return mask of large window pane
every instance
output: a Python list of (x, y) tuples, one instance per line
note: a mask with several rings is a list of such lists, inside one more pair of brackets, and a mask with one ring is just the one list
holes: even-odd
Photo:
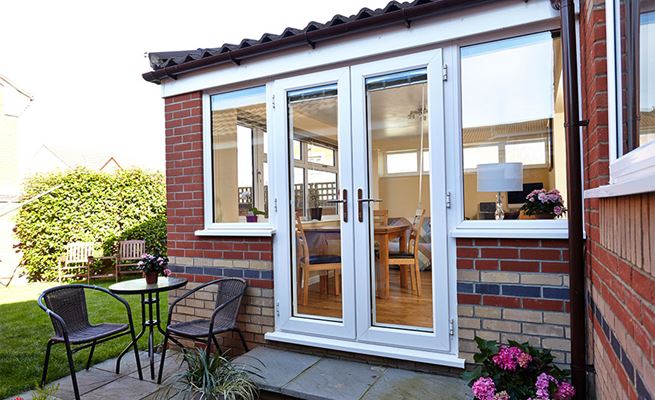
[(655, 140), (655, 1), (641, 1), (640, 30), (640, 83), (639, 87), (640, 99), (640, 115), (639, 136), (640, 146)]
[(387, 174), (410, 173), (417, 172), (417, 162), (418, 158), (416, 152), (406, 152), (402, 153), (393, 153), (387, 154), (386, 161)]
[[(519, 211), (529, 193), (536, 188), (550, 190), (558, 189), (566, 200), (566, 158), (564, 130), (563, 89), (561, 62), (561, 42), (558, 36), (548, 31), (514, 38), (468, 46), (461, 49), (462, 93), (462, 153), (464, 176), (465, 219), (496, 219), (495, 212), (498, 194), (501, 201), (505, 219), (527, 219), (536, 218)], [(494, 164), (491, 168), (496, 171), (503, 171), (501, 175), (480, 173), (482, 164)]]
[[(213, 207), (214, 211), (213, 222), (218, 223), (246, 222), (246, 216), (253, 213), (255, 208), (267, 213), (267, 165), (265, 87), (259, 87), (211, 96)], [(258, 222), (266, 221), (266, 215), (259, 215)]]

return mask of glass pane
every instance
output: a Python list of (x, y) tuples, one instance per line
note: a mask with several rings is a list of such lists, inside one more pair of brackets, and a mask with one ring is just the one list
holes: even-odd
[(388, 175), (389, 174), (406, 173), (417, 172), (417, 156), (416, 152), (410, 152), (408, 153), (395, 153), (387, 154), (386, 161), (386, 167)]
[(641, 10), (640, 21), (640, 35), (639, 39), (640, 47), (640, 64), (639, 68), (640, 74), (640, 82), (639, 91), (640, 97), (639, 144), (640, 146), (655, 140), (655, 1), (642, 1), (640, 3)]
[[(248, 214), (256, 215), (256, 209), (266, 213), (267, 207), (267, 185), (262, 178), (268, 174), (264, 149), (267, 143), (266, 124), (265, 86), (220, 94), (211, 96), (212, 154), (214, 223), (246, 222)], [(259, 215), (256, 219), (260, 222), (266, 221), (266, 215)]]
[(423, 171), (425, 172), (429, 172), (430, 170), (430, 154), (427, 150), (423, 152)]
[(307, 161), (311, 162), (330, 166), (334, 166), (334, 150), (316, 144), (308, 143), (307, 148)]
[[(338, 171), (333, 167), (339, 146), (338, 140), (337, 95), (335, 84), (288, 93), (289, 133), (294, 145), (289, 153), (294, 155), (293, 166), (293, 183), (296, 215), (292, 223), (295, 228), (292, 234), (295, 253), (292, 265), (293, 315), (333, 320), (341, 320), (343, 315), (341, 295), (341, 221), (338, 208), (328, 201), (336, 199), (339, 191)], [(301, 142), (307, 147), (308, 160), (300, 160)], [(323, 164), (327, 167), (317, 167), (316, 164)]]
[[(546, 218), (556, 218), (555, 204), (546, 204), (538, 210), (522, 209), (528, 194), (535, 189), (558, 190), (561, 194), (561, 206), (566, 203), (566, 159), (560, 38), (548, 32), (468, 46), (461, 49), (462, 132), (463, 154), (465, 219), (496, 219), (495, 213), (498, 192), (504, 214), (497, 219), (533, 219), (540, 213)], [(484, 173), (491, 170), (500, 171), (500, 174)]]
[(369, 186), (370, 197), (383, 200), (375, 205), (371, 221), (373, 236), (369, 241), (375, 249), (372, 253), (371, 268), (373, 295), (371, 309), (373, 325), (415, 330), (431, 331), (433, 327), (430, 221), (430, 199), (429, 168), (424, 168), (429, 162), (429, 150), (427, 88), (427, 74), (425, 69), (411, 71), (367, 79), (366, 88), (368, 133), (371, 145), (368, 153), (371, 180)]

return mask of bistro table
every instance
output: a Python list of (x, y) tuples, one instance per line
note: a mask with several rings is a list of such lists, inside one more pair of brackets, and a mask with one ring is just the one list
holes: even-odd
[[(138, 341), (148, 329), (148, 353), (150, 361), (150, 367), (151, 379), (155, 379), (154, 358), (154, 332), (155, 326), (162, 334), (166, 334), (160, 325), (160, 311), (159, 306), (160, 298), (159, 293), (180, 288), (186, 285), (188, 281), (184, 278), (170, 277), (159, 277), (156, 284), (147, 284), (145, 278), (124, 281), (113, 284), (108, 288), (111, 292), (121, 295), (141, 295), (141, 303), (142, 329), (135, 339), (138, 346)], [(133, 347), (131, 342), (119, 355), (116, 362), (116, 374), (120, 373), (120, 359)], [(153, 316), (153, 306), (156, 311), (156, 320)], [(146, 306), (148, 309), (148, 319), (146, 319)]]

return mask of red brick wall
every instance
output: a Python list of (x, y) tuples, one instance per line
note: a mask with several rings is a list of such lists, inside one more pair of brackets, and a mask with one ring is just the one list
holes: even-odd
[[(655, 298), (654, 259), (650, 254), (655, 247), (655, 194), (649, 194), (585, 200), (585, 216), (587, 239), (586, 267), (588, 298), (588, 329), (589, 347), (588, 362), (594, 364), (596, 395), (600, 399), (622, 399), (639, 398), (649, 399), (655, 397)], [(581, 6), (581, 66), (583, 94), (582, 98), (583, 116), (591, 121), (583, 136), (585, 189), (593, 188), (609, 183), (608, 137), (616, 133), (616, 129), (608, 127), (608, 112), (605, 15), (604, 0), (584, 0)]]

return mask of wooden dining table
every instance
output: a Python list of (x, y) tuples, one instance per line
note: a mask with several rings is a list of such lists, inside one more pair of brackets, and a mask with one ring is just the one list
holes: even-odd
[[(376, 224), (374, 228), (374, 238), (379, 244), (379, 262), (377, 263), (376, 280), (376, 296), (387, 300), (390, 296), (389, 261), (389, 242), (395, 238), (399, 238), (399, 249), (406, 252), (407, 246), (407, 237), (406, 232), (411, 227), (404, 225), (386, 225)], [(327, 234), (332, 234), (339, 235), (341, 230), (339, 226), (327, 226), (323, 225), (313, 226), (310, 224), (303, 224), (303, 229), (306, 233)], [(401, 280), (401, 286), (407, 287), (408, 278), (406, 269), (402, 269), (401, 272), (406, 272), (400, 274)]]

